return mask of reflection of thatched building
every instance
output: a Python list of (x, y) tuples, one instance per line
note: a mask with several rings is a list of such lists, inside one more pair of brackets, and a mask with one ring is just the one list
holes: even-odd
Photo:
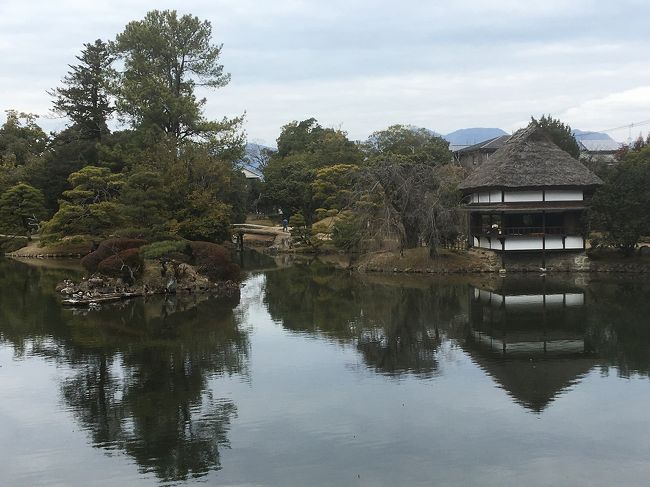
[(568, 287), (548, 282), (543, 278), (538, 281), (518, 279), (505, 279), (497, 289), (486, 289), (472, 288), (470, 292), (470, 311), (469, 330), (463, 345), (474, 361), (519, 403), (534, 411), (541, 411), (560, 394), (572, 386), (596, 364), (584, 335), (585, 317), (585, 295), (579, 288)]
[(602, 181), (582, 164), (552, 142), (540, 127), (532, 125), (515, 134), (459, 186), (468, 199), (470, 245), (499, 251), (542, 251), (583, 250), (585, 243), (585, 231), (582, 217), (591, 193)]

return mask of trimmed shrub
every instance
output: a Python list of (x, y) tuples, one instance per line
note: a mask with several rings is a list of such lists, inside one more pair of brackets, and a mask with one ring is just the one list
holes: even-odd
[(190, 249), (187, 241), (181, 240), (166, 240), (164, 241), (155, 242), (141, 247), (140, 251), (143, 257), (150, 260), (166, 257), (176, 258), (180, 254), (189, 254)]
[(224, 246), (208, 242), (197, 241), (189, 243), (192, 253), (193, 262), (198, 272), (213, 281), (226, 280), (237, 280), (239, 276), (239, 266), (231, 262), (230, 254)]
[(94, 272), (98, 270), (98, 264), (109, 257), (119, 254), (121, 251), (134, 248), (138, 249), (147, 243), (147, 241), (139, 239), (115, 238), (102, 241), (94, 251), (84, 257), (81, 261), (82, 266), (90, 272)]
[(142, 273), (143, 267), (143, 260), (138, 248), (129, 248), (112, 255), (103, 260), (98, 264), (97, 269), (102, 274), (113, 277), (121, 277), (126, 281), (132, 283)]

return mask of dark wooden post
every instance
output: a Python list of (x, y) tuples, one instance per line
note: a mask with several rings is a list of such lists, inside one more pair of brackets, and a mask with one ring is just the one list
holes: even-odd
[(237, 235), (237, 242), (239, 251), (243, 251), (244, 249), (244, 234), (241, 230)]
[(546, 304), (546, 276), (544, 275), (542, 276), (543, 288), (543, 349), (544, 355), (546, 355), (547, 349), (547, 327)]
[(501, 305), (503, 314), (502, 319), (502, 353), (505, 357), (507, 350), (507, 344), (506, 346), (507, 335), (508, 317), (506, 303), (506, 294), (501, 294), (502, 301)]
[(546, 216), (546, 212), (542, 210), (542, 231), (543, 229), (542, 242), (543, 246), (542, 251), (542, 268), (546, 269)]

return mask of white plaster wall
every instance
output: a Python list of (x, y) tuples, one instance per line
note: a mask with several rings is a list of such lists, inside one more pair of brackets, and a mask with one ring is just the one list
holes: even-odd
[(546, 201), (583, 201), (583, 190), (546, 190), (545, 195)]
[[(537, 237), (506, 237), (505, 246), (505, 251), (520, 250), (543, 250), (543, 245), (542, 236)], [(571, 250), (583, 249), (583, 242), (582, 237), (576, 236), (567, 236), (565, 242), (565, 247), (562, 246), (562, 236), (551, 235), (546, 237), (546, 250), (560, 250), (564, 249)], [(474, 237), (474, 246), (487, 249), (497, 250), (501, 250), (501, 242), (496, 238), (492, 238), (491, 242), (485, 237)]]
[(490, 201), (492, 203), (500, 203), (502, 200), (502, 192), (500, 191), (491, 191), (489, 195)]
[(506, 306), (513, 308), (518, 306), (533, 307), (542, 307), (545, 301), (547, 307), (561, 307), (565, 305), (565, 298), (566, 300), (566, 306), (580, 306), (584, 305), (584, 294), (580, 293), (569, 293), (565, 294), (548, 294), (545, 296), (540, 294), (536, 295), (526, 295), (506, 296), (505, 299)]
[(478, 194), (476, 193), (472, 193), (471, 198), (471, 202), (474, 203), (478, 203)]
[(580, 236), (567, 236), (565, 241), (566, 249), (583, 249), (583, 238)]
[(552, 236), (547, 236), (546, 239), (546, 249), (551, 250), (563, 249), (562, 238), (563, 237), (554, 235)]
[(489, 192), (482, 192), (478, 194), (478, 202), (481, 203), (488, 203), (490, 202), (489, 197)]
[(506, 238), (505, 243), (505, 250), (542, 250), (542, 237), (519, 237), (515, 238)]
[(529, 306), (542, 306), (544, 297), (541, 295), (519, 295), (515, 296), (506, 296), (505, 301), (506, 307)]
[(505, 191), (504, 196), (504, 202), (520, 202), (543, 201), (543, 196), (542, 191)]
[(584, 294), (582, 293), (567, 293), (566, 296), (566, 306), (580, 306), (584, 305), (585, 299)]
[(493, 238), (491, 244), (487, 237), (475, 237), (475, 246), (482, 248), (488, 249), (492, 249), (501, 250), (501, 246), (499, 241), (494, 239)]

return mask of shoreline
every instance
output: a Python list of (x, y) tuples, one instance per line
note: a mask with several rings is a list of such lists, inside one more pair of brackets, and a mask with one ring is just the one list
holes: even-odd
[[(380, 251), (363, 254), (350, 255), (331, 249), (318, 253), (299, 248), (279, 248), (273, 245), (259, 245), (263, 242), (256, 242), (258, 245), (246, 245), (244, 249), (261, 253), (270, 257), (291, 256), (320, 260), (342, 270), (364, 273), (444, 275), (449, 274), (492, 274), (515, 273), (615, 273), (645, 274), (650, 272), (650, 257), (637, 255), (626, 257), (613, 251), (594, 256), (584, 252), (547, 254), (546, 268), (541, 267), (541, 256), (535, 253), (524, 255), (505, 255), (505, 271), (502, 270), (500, 255), (493, 251), (482, 249), (471, 249), (463, 251), (448, 251), (443, 249), (437, 257), (430, 258), (426, 247), (405, 250), (403, 256), (395, 251)], [(4, 257), (31, 264), (56, 261), (73, 263), (83, 257), (84, 253), (63, 251), (55, 252), (38, 252), (32, 245), (14, 252), (4, 253)]]

